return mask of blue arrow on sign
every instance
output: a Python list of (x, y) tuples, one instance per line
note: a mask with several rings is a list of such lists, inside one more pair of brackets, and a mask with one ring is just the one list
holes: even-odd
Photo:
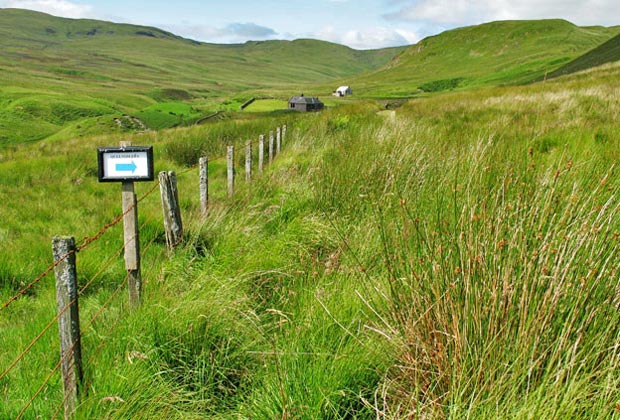
[(134, 161), (131, 161), (131, 163), (117, 163), (115, 167), (117, 172), (130, 172), (134, 173), (137, 168), (137, 166)]

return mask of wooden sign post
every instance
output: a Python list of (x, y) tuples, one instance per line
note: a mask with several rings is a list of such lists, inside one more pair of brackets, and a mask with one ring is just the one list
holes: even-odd
[(122, 142), (120, 147), (114, 148), (110, 147), (98, 149), (99, 174), (99, 182), (121, 182), (123, 216), (124, 226), (124, 246), (125, 250), (124, 257), (128, 277), (129, 297), (130, 307), (135, 308), (140, 305), (141, 293), (140, 248), (139, 243), (138, 215), (137, 200), (134, 188), (134, 181), (154, 181), (153, 158), (153, 147), (132, 146), (126, 142)]

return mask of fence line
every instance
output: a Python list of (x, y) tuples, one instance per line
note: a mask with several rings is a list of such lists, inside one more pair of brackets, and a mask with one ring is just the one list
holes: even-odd
[(78, 292), (78, 295), (81, 296), (85, 291), (94, 281), (98, 277), (113, 263), (118, 256), (120, 256), (124, 249), (124, 244), (106, 261), (103, 265), (91, 278)]
[(56, 322), (69, 308), (75, 301), (75, 299), (68, 304), (60, 311), (56, 315), (39, 333), (31, 342), (20, 354), (9, 366), (7, 369), (0, 374), (0, 381), (19, 363), (32, 348), (43, 336)]
[[(155, 192), (160, 185), (159, 181), (154, 183), (152, 188), (121, 214), (105, 225), (95, 234), (84, 239), (82, 243), (64, 255), (60, 256), (58, 260), (49, 266), (37, 277), (31, 282), (20, 290), (0, 307), (0, 312), (7, 308), (13, 303), (48, 276), (57, 266), (67, 260), (71, 255), (83, 250), (101, 238), (106, 232), (120, 223), (127, 213), (135, 209), (137, 205)], [(76, 302), (77, 296), (59, 311), (54, 317), (36, 336), (0, 375), (0, 381), (12, 371), (68, 309)], [(72, 352), (78, 340), (72, 342), (71, 351), (65, 353), (48, 374), (41, 385), (19, 413), (16, 419), (21, 419), (26, 411), (40, 394), (53, 376), (59, 369), (61, 365)], [(111, 304), (128, 281), (128, 274), (123, 281), (119, 284), (112, 294), (90, 320), (82, 329), (84, 331), (89, 329)], [(113, 262), (125, 249), (124, 243), (98, 270), (78, 292), (78, 296), (82, 295), (93, 283)], [(263, 162), (259, 159), (265, 152), (264, 136), (261, 134), (258, 141), (252, 140), (246, 142), (246, 165), (251, 172), (252, 158), (252, 147), (255, 143), (262, 147), (258, 154), (259, 158), (258, 165), (261, 170)], [(280, 151), (280, 133), (282, 133), (282, 141), (286, 132), (286, 124), (282, 129), (278, 127), (278, 143), (274, 151), (273, 131), (268, 132), (270, 136), (269, 153), (269, 163), (272, 163), (275, 157)], [(94, 353), (88, 360), (89, 366), (105, 345), (105, 340), (101, 340)], [(65, 394), (64, 398), (52, 418), (55, 418), (59, 414), (69, 395)], [(123, 314), (122, 312), (107, 333), (111, 334), (121, 320)], [(196, 164), (178, 173), (185, 174), (194, 170), (199, 165)], [(146, 252), (155, 242), (158, 237), (154, 237), (143, 251)], [(226, 155), (211, 159), (216, 160), (225, 159)], [(146, 220), (142, 226), (146, 225)]]
[[(113, 292), (112, 294), (84, 327), (82, 337), (89, 335), (87, 331), (103, 313), (117, 296), (125, 285), (126, 287), (129, 277), (127, 274), (125, 278)], [(84, 372), (94, 362), (109, 341), (103, 337), (84, 365)], [(126, 311), (120, 311), (115, 320), (105, 333), (105, 336), (110, 336), (120, 323)], [(69, 395), (65, 395), (63, 399), (58, 405), (50, 420), (55, 420), (62, 410)], [(83, 388), (85, 391), (89, 389), (95, 378), (90, 374), (90, 378), (84, 383)], [(158, 238), (154, 237), (144, 248), (144, 253), (148, 252), (148, 251)], [(143, 222), (140, 228), (143, 228), (151, 219)], [(115, 254), (118, 256), (123, 248)], [(150, 267), (154, 269), (154, 264)]]
[[(53, 376), (59, 369), (61, 365), (72, 353), (72, 351), (77, 343), (77, 341), (74, 341), (70, 349), (71, 351), (66, 352), (58, 361), (54, 367), (49, 373), (41, 385), (25, 406), (22, 409), (18, 415), (15, 420), (18, 420), (22, 418), (27, 409), (31, 406), (33, 402), (43, 390), (47, 384)], [(67, 305), (68, 308), (71, 305)]]

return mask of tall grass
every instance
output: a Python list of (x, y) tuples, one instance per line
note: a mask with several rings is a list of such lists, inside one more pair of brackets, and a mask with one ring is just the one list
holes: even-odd
[[(618, 260), (620, 233), (618, 214), (618, 126), (617, 65), (593, 74), (536, 86), (451, 95), (411, 103), (386, 116), (376, 104), (358, 104), (300, 117), (291, 125), (285, 151), (264, 173), (249, 184), (240, 183), (235, 198), (226, 198), (221, 162), (214, 162), (212, 207), (206, 220), (198, 217), (195, 171), (181, 171), (178, 178), (188, 241), (169, 259), (164, 258), (158, 207), (141, 202), (146, 243), (154, 242), (146, 262), (144, 307), (130, 312), (120, 295), (87, 330), (85, 340), (87, 386), (75, 418), (174, 418), (281, 418), (618, 418)], [(118, 191), (101, 193), (91, 182), (89, 164), (72, 171), (65, 143), (46, 142), (43, 146), (11, 150), (9, 158), (64, 180), (56, 189), (32, 175), (23, 182), (47, 188), (60, 198), (71, 191), (85, 204), (94, 197), (106, 206), (104, 217), (114, 213)], [(153, 143), (167, 169), (193, 164), (200, 152), (217, 153), (226, 136), (247, 140), (250, 128), (263, 132), (265, 122), (256, 121), (176, 130), (133, 137), (135, 144)], [(57, 359), (49, 349), (58, 346), (51, 334), (21, 366), (0, 382), (3, 416), (13, 418)], [(43, 285), (1, 314), (0, 325), (8, 348), (22, 348), (53, 312), (51, 287)], [(113, 294), (123, 268), (113, 263), (82, 299), (85, 318), (90, 320)], [(60, 379), (55, 377), (26, 418), (49, 417), (60, 402)], [(87, 254), (81, 254), (91, 275), (109, 250), (118, 249), (115, 233)], [(20, 252), (57, 224), (45, 227), (33, 217), (21, 233), (29, 242), (19, 247)], [(106, 219), (97, 212), (81, 210), (62, 218), (70, 221)], [(17, 264), (7, 256), (0, 258), (0, 275), (17, 276)], [(17, 163), (4, 162), (0, 168), (10, 181)], [(104, 137), (87, 142), (117, 144), (118, 138)], [(9, 350), (0, 354), (2, 365), (13, 359)], [(28, 155), (53, 156), (42, 161), (23, 159)], [(15, 226), (8, 224), (0, 234), (15, 235)], [(54, 210), (38, 205), (36, 216)], [(89, 153), (72, 144), (83, 160)], [(49, 162), (55, 163), (57, 171), (45, 172)], [(50, 252), (37, 246), (35, 256)]]
[[(617, 416), (618, 350), (618, 265), (620, 220), (618, 214), (619, 181), (615, 164), (618, 102), (613, 85), (583, 86), (574, 81), (570, 89), (562, 85), (490, 92), (486, 98), (464, 95), (415, 103), (402, 110), (394, 125), (364, 125), (365, 130), (342, 138), (327, 153), (326, 165), (318, 170), (317, 200), (341, 220), (364, 225), (367, 232), (361, 235), (350, 226), (343, 228), (352, 244), (347, 251), (376, 282), (381, 293), (365, 291), (369, 306), (386, 313), (375, 326), (398, 350), (398, 360), (375, 395), (376, 413), (391, 418), (608, 418)], [(599, 132), (614, 133), (601, 144)]]

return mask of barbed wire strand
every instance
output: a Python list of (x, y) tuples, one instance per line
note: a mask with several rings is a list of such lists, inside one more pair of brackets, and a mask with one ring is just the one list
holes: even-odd
[[(12, 297), (0, 307), (0, 311), (4, 310), (11, 304), (46, 277), (62, 262), (64, 261), (72, 254), (83, 250), (93, 243), (97, 241), (110, 229), (118, 224), (124, 218), (126, 214), (133, 210), (138, 203), (141, 202), (151, 195), (159, 186), (159, 182), (156, 182), (152, 188), (125, 211), (110, 222), (104, 225), (95, 235), (88, 237), (74, 250), (70, 251), (53, 264), (49, 266), (36, 278)], [(6, 376), (25, 356), (44, 335), (59, 318), (67, 311), (69, 307), (75, 303), (75, 299), (59, 311), (55, 316), (9, 366), (0, 376), (0, 380)], [(71, 352), (67, 352), (58, 362), (54, 368), (46, 378), (35, 394), (19, 413), (17, 419), (20, 419), (35, 399), (40, 393), (64, 360)], [(119, 284), (110, 297), (91, 319), (84, 328), (84, 330), (88, 329), (101, 315), (106, 308), (118, 294), (127, 281), (129, 276), (126, 276), (125, 280)], [(78, 292), (80, 296), (94, 281), (112, 262), (124, 250), (125, 246), (124, 244), (112, 257), (108, 259), (96, 274)], [(255, 140), (251, 140), (241, 144), (239, 147), (256, 145), (261, 143)], [(194, 165), (179, 173), (184, 174), (194, 170), (199, 165)], [(149, 248), (157, 238), (153, 238), (145, 250)], [(227, 157), (227, 154), (213, 159), (218, 160)], [(120, 315), (118, 319), (113, 326), (113, 328), (119, 323)], [(103, 346), (103, 340), (98, 349), (98, 353)], [(70, 349), (73, 350), (76, 343), (75, 341)], [(58, 409), (53, 417), (54, 419), (60, 410)], [(61, 405), (63, 405), (67, 397), (65, 396)], [(147, 223), (145, 221), (143, 228)]]
[(0, 375), (0, 381), (19, 363), (32, 348), (43, 336), (51, 327), (69, 308), (69, 307), (75, 303), (75, 299), (74, 299), (66, 305), (62, 310), (58, 312), (55, 316), (39, 333), (11, 364)]
[(123, 251), (125, 248), (124, 244), (120, 249), (115, 252), (104, 264), (91, 278), (78, 292), (78, 295), (81, 296), (104, 271), (110, 266)]
[[(103, 312), (119, 294), (123, 287), (127, 285), (129, 277), (127, 274), (123, 280), (108, 299), (86, 325), (82, 329), (82, 338), (88, 334), (87, 331), (97, 319), (101, 316)], [(99, 355), (109, 340), (102, 339), (89, 358), (83, 366), (84, 372)], [(125, 312), (121, 310), (112, 325), (106, 332), (106, 336), (110, 336), (119, 324)], [(55, 420), (58, 415), (63, 408), (68, 396), (65, 396), (56, 409), (50, 420)], [(144, 254), (148, 251), (157, 239), (155, 236), (143, 249)], [(92, 375), (90, 380), (84, 383), (82, 387), (83, 390), (88, 390), (92, 384), (94, 379)], [(141, 224), (142, 229), (152, 219), (148, 219)], [(124, 245), (116, 254), (117, 256), (124, 249)], [(121, 303), (120, 308), (124, 307)]]
[[(28, 402), (22, 409), (18, 415), (14, 420), (20, 420), (23, 416), (27, 409), (31, 406), (34, 401), (43, 390), (52, 377), (59, 369), (61, 365), (69, 356), (73, 354), (73, 351), (77, 343), (77, 340), (72, 343), (72, 344), (68, 351), (61, 357), (59, 359), (57, 363), (44, 380), (42, 384)], [(67, 395), (62, 402), (66, 401)]]
[[(127, 282), (129, 277), (127, 274), (124, 279), (115, 290), (110, 297), (102, 306), (88, 323), (83, 327), (81, 327), (80, 340), (87, 334), (84, 333), (95, 321), (103, 312), (104, 308), (105, 310), (109, 304), (118, 294), (123, 287)], [(57, 407), (56, 410), (51, 418), (52, 420), (56, 418), (56, 417), (62, 409), (69, 395), (67, 393), (61, 402)], [(83, 370), (84, 372), (86, 367), (92, 359), (92, 355), (89, 359), (88, 363), (83, 365)], [(103, 339), (99, 346), (103, 347)], [(87, 386), (82, 389), (86, 390)], [(115, 324), (119, 322), (117, 321)]]
[[(84, 331), (91, 327), (96, 320), (110, 304), (114, 298), (118, 295), (123, 286), (127, 285), (129, 277), (127, 274), (124, 280), (100, 309), (86, 325), (83, 329)], [(91, 354), (87, 362), (83, 365), (85, 371), (99, 355), (108, 342), (108, 339), (102, 339), (99, 344)], [(106, 336), (110, 336), (119, 324), (125, 312), (121, 310), (111, 326), (106, 332)], [(50, 420), (55, 420), (58, 415), (63, 408), (68, 396), (65, 396), (59, 405)], [(95, 379), (92, 375), (89, 381), (85, 382), (82, 388), (86, 392), (90, 387)], [(155, 237), (144, 247), (143, 252), (146, 253), (155, 242), (157, 238)], [(144, 227), (148, 221), (145, 221), (140, 227)], [(84, 332), (82, 335), (83, 338), (88, 333)], [(151, 266), (154, 267), (155, 263)]]
[[(46, 277), (62, 262), (72, 254), (83, 250), (93, 243), (99, 240), (107, 231), (121, 222), (125, 216), (127, 214), (134, 209), (134, 205), (131, 205), (127, 210), (105, 225), (94, 235), (90, 237), (86, 237), (82, 243), (73, 250), (64, 255), (55, 262), (49, 266), (37, 277), (30, 283), (24, 287), (8, 300), (0, 307), (0, 312), (5, 309), (22, 296), (29, 290), (42, 281)], [(136, 202), (141, 202), (153, 193), (159, 185), (159, 181), (143, 196)]]
[[(94, 352), (93, 352), (84, 366), (84, 370), (92, 363), (99, 354), (107, 342), (108, 340), (102, 339), (97, 347)], [(109, 329), (105, 332), (107, 336), (111, 335), (116, 328), (119, 324), (125, 312), (121, 311), (116, 319)], [(57, 407), (56, 410), (50, 420), (55, 420), (58, 415), (63, 408), (67, 398), (66, 395)], [(85, 394), (92, 384), (93, 380), (92, 375), (90, 380), (84, 383), (83, 388)], [(126, 276), (123, 285), (126, 285), (129, 277), (130, 276)]]
[[(56, 315), (37, 335), (31, 342), (20, 354), (0, 375), (0, 380), (6, 376), (25, 356), (44, 335), (60, 317), (75, 301), (75, 299), (56, 314)], [(112, 263), (113, 259), (121, 253), (125, 247), (124, 245), (117, 251), (116, 251), (114, 256), (108, 260), (100, 270), (90, 279), (88, 283), (79, 290), (78, 294), (81, 295), (108, 266)], [(113, 222), (109, 223), (93, 237), (87, 239), (79, 249), (83, 249), (90, 244), (99, 238), (110, 228), (119, 222), (118, 219), (122, 220), (123, 214), (114, 220)], [(77, 251), (72, 250), (64, 255), (56, 262), (47, 269), (45, 275), (46, 275), (57, 266), (72, 254), (73, 254)], [(152, 193), (156, 187), (153, 187), (142, 199), (142, 200)], [(10, 301), (3, 309), (7, 307), (12, 301)], [(39, 282), (43, 277), (45, 276), (40, 276)]]

